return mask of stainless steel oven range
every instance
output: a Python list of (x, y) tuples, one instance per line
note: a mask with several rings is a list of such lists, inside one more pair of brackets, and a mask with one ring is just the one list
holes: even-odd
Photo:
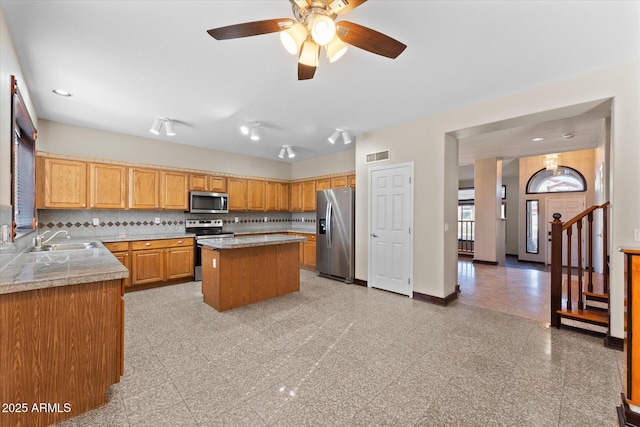
[(223, 231), (223, 221), (220, 219), (186, 219), (186, 232), (195, 234), (194, 262), (195, 266), (194, 276), (196, 281), (202, 280), (201, 261), (201, 249), (197, 242), (204, 239), (223, 238), (233, 238), (235, 234)]

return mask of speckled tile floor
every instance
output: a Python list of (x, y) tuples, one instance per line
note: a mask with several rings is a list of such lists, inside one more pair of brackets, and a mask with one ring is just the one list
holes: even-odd
[(126, 294), (125, 374), (120, 383), (110, 388), (108, 405), (59, 424), (63, 426), (342, 426), (617, 426), (616, 410), (621, 390), (622, 352), (604, 348), (601, 339), (562, 330), (551, 330), (538, 321), (456, 302), (445, 308), (389, 293), (325, 279), (301, 270), (301, 292), (221, 313), (202, 303), (200, 284), (195, 282)]

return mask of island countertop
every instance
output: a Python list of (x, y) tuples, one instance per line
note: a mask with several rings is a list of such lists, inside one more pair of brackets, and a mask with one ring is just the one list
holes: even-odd
[(227, 238), (216, 238), (199, 240), (198, 245), (215, 249), (234, 249), (251, 247), (303, 242), (307, 240), (305, 237), (280, 234), (271, 234), (267, 235)]

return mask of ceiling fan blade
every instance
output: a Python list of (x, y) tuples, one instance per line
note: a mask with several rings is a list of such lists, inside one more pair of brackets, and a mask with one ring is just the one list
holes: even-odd
[(284, 28), (280, 24), (289, 25), (296, 22), (288, 18), (282, 18), (280, 19), (275, 19), (250, 22), (232, 25), (208, 30), (207, 33), (217, 40), (223, 40), (239, 38), (278, 32)]
[(346, 43), (375, 54), (394, 59), (404, 51), (407, 46), (400, 42), (386, 35), (366, 27), (347, 21), (341, 21), (337, 23), (337, 34), (340, 39)]
[(304, 65), (305, 64), (298, 63), (298, 80), (305, 80), (312, 79), (314, 76), (317, 67)]
[(348, 4), (335, 13), (339, 15), (340, 15), (348, 12), (354, 9), (367, 1), (368, 0), (348, 0)]

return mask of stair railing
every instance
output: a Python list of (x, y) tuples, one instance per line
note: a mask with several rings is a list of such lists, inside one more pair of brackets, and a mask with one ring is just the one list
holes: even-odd
[(572, 290), (572, 240), (574, 224), (577, 231), (577, 255), (578, 263), (577, 267), (578, 285), (578, 310), (584, 310), (583, 282), (584, 270), (582, 263), (583, 255), (582, 235), (583, 219), (587, 217), (587, 288), (589, 292), (593, 292), (593, 254), (594, 250), (593, 213), (598, 209), (602, 209), (602, 224), (603, 232), (602, 236), (603, 252), (603, 292), (608, 295), (609, 291), (608, 252), (608, 231), (607, 216), (609, 201), (601, 205), (592, 206), (565, 223), (561, 221), (561, 214), (557, 213), (553, 214), (554, 221), (551, 222), (551, 325), (560, 328), (560, 316), (557, 311), (563, 309), (563, 291), (562, 287), (563, 281), (563, 232), (567, 234), (566, 247), (567, 292), (566, 309), (571, 311), (573, 307)]

